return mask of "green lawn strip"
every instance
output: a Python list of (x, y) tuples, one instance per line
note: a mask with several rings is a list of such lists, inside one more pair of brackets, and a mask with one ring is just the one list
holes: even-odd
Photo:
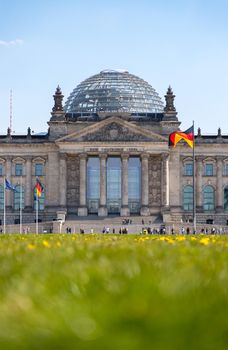
[(57, 235), (0, 235), (0, 348), (5, 349), (72, 349), (76, 347), (80, 349), (138, 349), (142, 348), (151, 349), (228, 349), (228, 323), (226, 311), (228, 307), (228, 236), (218, 236), (182, 236), (104, 235)]

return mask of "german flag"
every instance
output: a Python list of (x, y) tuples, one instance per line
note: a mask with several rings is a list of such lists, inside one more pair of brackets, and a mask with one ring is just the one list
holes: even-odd
[(174, 132), (169, 135), (169, 146), (174, 147), (175, 147), (177, 143), (183, 139), (184, 139), (191, 148), (193, 148), (194, 144), (194, 129), (192, 125), (190, 128), (183, 132), (179, 131)]
[(37, 179), (36, 178), (36, 183), (35, 187), (36, 195), (37, 197), (41, 197), (41, 195), (43, 191), (43, 187), (39, 180)]

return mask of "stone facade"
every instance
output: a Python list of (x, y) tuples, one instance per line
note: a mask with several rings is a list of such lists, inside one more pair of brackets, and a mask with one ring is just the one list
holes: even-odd
[[(65, 113), (61, 105), (63, 96), (59, 88), (54, 96), (55, 103), (49, 123), (49, 132), (45, 135), (32, 135), (29, 128), (27, 135), (21, 136), (12, 135), (8, 133), (0, 136), (0, 218), (3, 223), (3, 186), (5, 178), (11, 182), (14, 186), (18, 184), (22, 185), (24, 194), (23, 222), (35, 222), (34, 188), (38, 177), (44, 188), (44, 207), (39, 212), (39, 220), (46, 221), (67, 216), (75, 217), (88, 215), (87, 184), (87, 167), (88, 159), (95, 156), (99, 158), (100, 170), (100, 194), (96, 215), (101, 216), (109, 215), (107, 203), (107, 161), (109, 157), (119, 157), (121, 161), (121, 202), (119, 214), (124, 217), (137, 214), (144, 216), (151, 216), (167, 222), (187, 222), (192, 220), (192, 212), (187, 195), (185, 203), (184, 194), (185, 189), (193, 185), (193, 177), (191, 173), (192, 151), (184, 142), (180, 142), (175, 148), (168, 148), (168, 135), (179, 128), (180, 123), (176, 117), (177, 113), (173, 105), (173, 99), (172, 90), (168, 91), (167, 105), (162, 116), (157, 117), (152, 115), (141, 119), (118, 113), (98, 114), (95, 119), (71, 118)], [(228, 137), (222, 136), (220, 130), (217, 136), (203, 136), (199, 131), (195, 138), (195, 177), (197, 221), (200, 223), (213, 222), (217, 224), (227, 224), (228, 216), (228, 208), (226, 204), (228, 188)], [(141, 200), (138, 213), (132, 213), (129, 204), (129, 175), (128, 162), (131, 157), (138, 157), (141, 165)], [(19, 210), (15, 208), (15, 194), (11, 191), (6, 191), (5, 199), (8, 225), (17, 222), (19, 217)], [(42, 168), (42, 173), (37, 172), (38, 167)], [(22, 172), (16, 173), (21, 168)]]
[(68, 156), (67, 159), (67, 205), (69, 213), (74, 213), (78, 207), (79, 205), (79, 178), (80, 174), (79, 169), (79, 157), (72, 156)]

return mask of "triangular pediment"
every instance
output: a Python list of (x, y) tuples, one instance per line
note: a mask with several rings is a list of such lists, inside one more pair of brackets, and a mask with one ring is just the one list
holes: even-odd
[(31, 161), (34, 163), (45, 163), (45, 159), (40, 157), (36, 157)]
[(56, 142), (101, 142), (127, 142), (125, 141), (134, 142), (167, 142), (167, 138), (151, 131), (129, 122), (121, 119), (117, 117), (110, 117), (110, 118), (94, 124), (81, 130), (68, 135), (56, 140)]
[(214, 163), (217, 161), (215, 159), (209, 156), (205, 158), (204, 158), (203, 162), (206, 163), (207, 162)]
[(192, 162), (193, 160), (193, 158), (188, 156), (183, 158), (183, 163)]
[(15, 163), (25, 163), (25, 159), (24, 159), (20, 157), (17, 157), (13, 159), (12, 162)]

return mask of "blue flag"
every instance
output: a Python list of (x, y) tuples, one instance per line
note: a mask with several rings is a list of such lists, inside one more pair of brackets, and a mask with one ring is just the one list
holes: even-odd
[(9, 190), (16, 191), (15, 185), (14, 187), (6, 178), (5, 180), (5, 189)]

